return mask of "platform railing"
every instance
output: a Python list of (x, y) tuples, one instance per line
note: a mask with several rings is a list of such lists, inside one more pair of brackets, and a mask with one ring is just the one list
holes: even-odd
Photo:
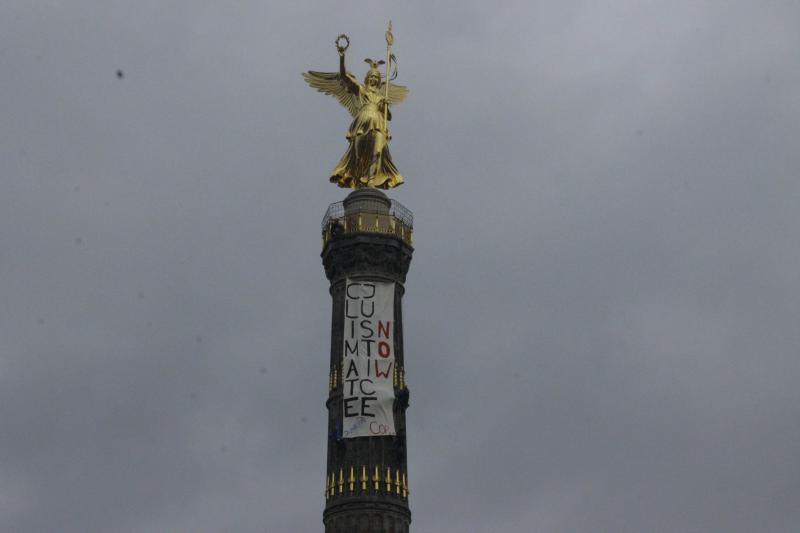
[(375, 233), (394, 236), (400, 239), (410, 246), (412, 245), (413, 223), (413, 213), (398, 202), (392, 200), (388, 214), (369, 211), (360, 211), (346, 215), (342, 201), (330, 204), (323, 218), (321, 230), (322, 230), (323, 246), (327, 244), (333, 235), (339, 232), (343, 234), (362, 233)]

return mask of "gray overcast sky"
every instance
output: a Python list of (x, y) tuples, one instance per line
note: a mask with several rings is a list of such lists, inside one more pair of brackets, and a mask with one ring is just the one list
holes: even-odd
[(794, 533), (800, 530), (800, 247), (800, 149), (800, 2), (788, 1), (697, 1), (391, 2), (9, 1), (0, 4), (0, 295), (0, 530), (12, 533), (309, 532), (322, 530), (330, 303), (320, 258), (319, 223), (327, 204), (345, 196), (326, 179), (344, 150), (348, 115), (336, 101), (304, 86), (301, 70), (336, 70), (335, 36), (350, 34), (349, 67), (361, 78), (366, 57), (381, 57), (386, 19), (393, 19), (400, 80), (412, 93), (394, 112), (392, 154), (407, 183), (391, 195), (416, 212), (416, 249), (404, 303), (410, 409), (408, 413), (412, 527), (415, 532), (657, 533)]

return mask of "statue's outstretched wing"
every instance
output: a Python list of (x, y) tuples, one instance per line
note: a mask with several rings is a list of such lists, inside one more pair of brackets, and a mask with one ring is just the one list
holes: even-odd
[[(398, 104), (405, 99), (409, 92), (408, 88), (406, 86), (398, 85), (390, 82), (389, 85), (388, 97), (387, 102), (391, 105)], [(385, 82), (382, 82), (380, 90), (381, 92), (385, 91)]]
[(316, 89), (320, 92), (334, 96), (350, 112), (351, 116), (355, 117), (360, 107), (359, 101), (356, 95), (348, 90), (347, 82), (351, 83), (355, 80), (344, 80), (338, 72), (333, 73), (312, 71), (303, 72), (302, 76), (311, 87)]

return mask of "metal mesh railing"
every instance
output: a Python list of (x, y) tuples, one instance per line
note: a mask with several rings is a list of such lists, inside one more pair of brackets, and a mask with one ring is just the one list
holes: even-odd
[(348, 215), (345, 211), (343, 202), (337, 202), (330, 204), (323, 218), (321, 228), (324, 246), (336, 232), (346, 233), (377, 233), (391, 235), (399, 238), (408, 244), (412, 245), (413, 221), (413, 213), (398, 202), (391, 200), (391, 205), (388, 214), (369, 211), (359, 211)]
[(404, 224), (413, 230), (413, 213), (408, 209), (404, 206), (395, 200), (391, 200), (390, 214), (392, 215)]
[[(391, 200), (391, 204), (389, 214), (401, 222), (409, 228), (413, 229), (413, 212), (395, 200)], [(323, 230), (329, 225), (332, 220), (344, 219), (345, 213), (343, 202), (340, 201), (330, 204), (323, 218), (321, 226)]]
[(343, 219), (345, 214), (343, 202), (339, 201), (331, 204), (328, 207), (323, 218), (321, 226), (322, 231), (325, 231), (326, 227), (333, 221), (336, 220)]

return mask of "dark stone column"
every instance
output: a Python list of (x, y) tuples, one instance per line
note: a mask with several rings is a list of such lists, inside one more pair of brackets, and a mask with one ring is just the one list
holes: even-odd
[[(408, 481), (405, 412), (408, 405), (409, 392), (405, 384), (402, 317), (402, 298), (406, 276), (412, 256), (410, 215), (400, 206), (396, 207), (382, 192), (374, 189), (357, 189), (344, 200), (343, 208), (326, 217), (323, 227), (324, 248), (321, 255), (332, 297), (331, 347), (328, 408), (328, 426), (326, 504), (323, 519), (326, 533), (408, 533), (411, 516), (408, 503)], [(394, 351), (396, 370), (394, 381), (395, 400), (393, 412), (396, 436), (342, 438), (342, 373), (345, 282), (346, 278), (395, 282), (394, 309)], [(402, 209), (406, 216), (397, 213), (397, 209)], [(387, 469), (392, 479), (387, 479)]]

